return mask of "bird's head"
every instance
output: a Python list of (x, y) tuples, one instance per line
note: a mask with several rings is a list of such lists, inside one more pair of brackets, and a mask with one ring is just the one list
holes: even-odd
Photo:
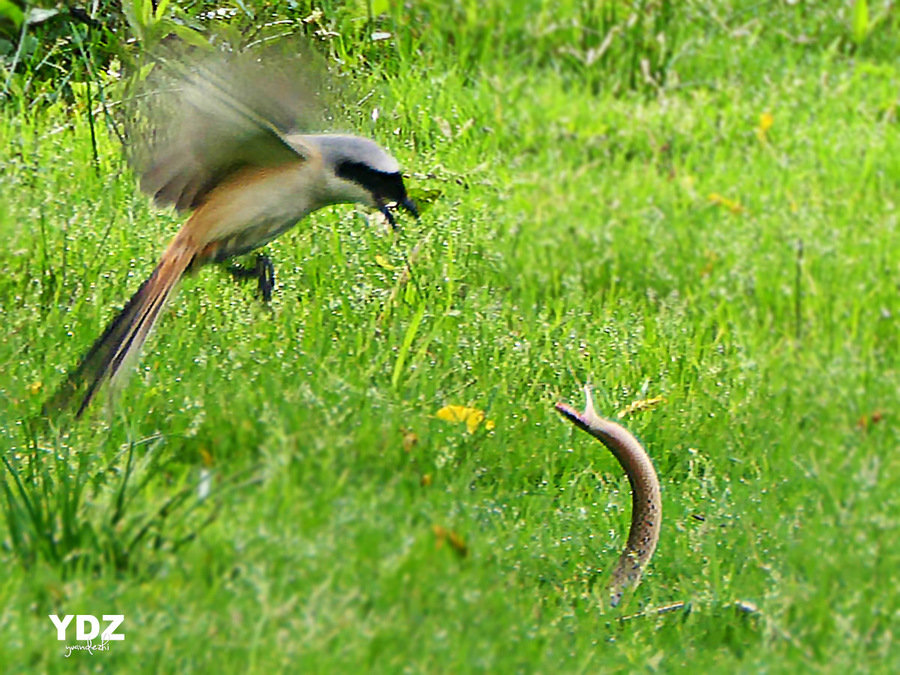
[(327, 172), (326, 197), (334, 203), (356, 202), (377, 208), (393, 227), (397, 227), (394, 217), (388, 207), (389, 203), (396, 203), (418, 219), (418, 212), (414, 204), (408, 197), (398, 162), (372, 140), (356, 136), (340, 135), (318, 135), (305, 137), (306, 141), (318, 147)]

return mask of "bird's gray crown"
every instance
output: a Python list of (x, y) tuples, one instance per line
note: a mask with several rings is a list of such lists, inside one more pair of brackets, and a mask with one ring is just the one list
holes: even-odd
[[(371, 204), (377, 206), (393, 225), (393, 219), (386, 207), (388, 202), (395, 202), (417, 216), (415, 207), (408, 197), (398, 163), (373, 141), (362, 137), (337, 135), (313, 135), (304, 137), (309, 144), (317, 146), (322, 155), (325, 165), (331, 168), (336, 177), (360, 188), (365, 191)], [(349, 201), (362, 201), (356, 197)]]
[(375, 171), (386, 174), (397, 174), (400, 170), (398, 162), (373, 141), (362, 137), (347, 135), (314, 135), (306, 137), (318, 146), (326, 163), (335, 167), (348, 163), (363, 165)]

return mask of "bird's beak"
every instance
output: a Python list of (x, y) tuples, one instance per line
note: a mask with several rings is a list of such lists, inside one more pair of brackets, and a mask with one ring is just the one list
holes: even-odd
[(399, 204), (417, 219), (420, 217), (418, 210), (415, 204), (412, 200), (407, 197)]
[[(377, 208), (384, 216), (394, 230), (399, 229), (393, 214), (385, 204), (380, 203)], [(419, 218), (419, 213), (414, 203), (409, 198), (405, 198), (403, 201), (399, 202), (400, 206), (410, 213), (417, 219)]]
[(378, 207), (378, 209), (384, 216), (388, 222), (395, 231), (398, 229), (398, 226), (395, 219), (393, 215), (389, 209), (385, 204), (381, 203)]

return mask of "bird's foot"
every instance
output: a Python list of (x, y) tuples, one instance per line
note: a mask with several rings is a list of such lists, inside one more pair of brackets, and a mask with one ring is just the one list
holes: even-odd
[(275, 278), (274, 267), (270, 259), (265, 254), (258, 254), (254, 267), (245, 267), (235, 264), (230, 265), (227, 269), (234, 279), (256, 278), (258, 285), (258, 289), (263, 301), (267, 303), (271, 301), (272, 296), (272, 292), (275, 286)]

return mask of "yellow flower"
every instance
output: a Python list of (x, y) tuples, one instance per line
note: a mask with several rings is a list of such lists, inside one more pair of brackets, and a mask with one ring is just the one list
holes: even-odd
[(774, 118), (772, 114), (768, 112), (765, 112), (760, 115), (758, 127), (756, 129), (756, 134), (759, 140), (764, 143), (767, 141), (767, 135), (774, 123)]
[[(482, 422), (485, 416), (483, 411), (473, 408), (456, 405), (448, 405), (437, 411), (436, 416), (438, 419), (449, 422), (465, 422), (469, 433), (474, 433)], [(495, 429), (495, 424), (491, 419), (485, 422), (485, 428), (489, 431)]]

